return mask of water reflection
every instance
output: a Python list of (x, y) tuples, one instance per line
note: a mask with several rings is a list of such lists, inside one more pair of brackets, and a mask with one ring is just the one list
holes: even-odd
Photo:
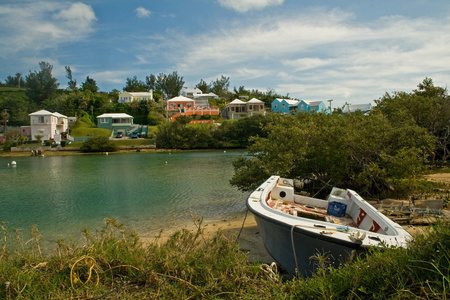
[(245, 209), (245, 194), (228, 184), (233, 172), (231, 161), (242, 152), (225, 152), (156, 153), (67, 156), (31, 157), (18, 157), (14, 159), (18, 164), (15, 169), (6, 166), (10, 158), (0, 157), (0, 206), (0, 221), (9, 221), (9, 228), (21, 228), (27, 232), (33, 223), (49, 241), (70, 236), (78, 236), (84, 227), (97, 228), (103, 226), (103, 218), (113, 217), (142, 233), (174, 224), (190, 221), (190, 209), (194, 210), (198, 215), (213, 219), (222, 217)]

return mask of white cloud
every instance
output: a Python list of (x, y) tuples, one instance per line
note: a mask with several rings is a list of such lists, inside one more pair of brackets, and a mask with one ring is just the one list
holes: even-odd
[(233, 9), (241, 13), (244, 13), (251, 10), (260, 10), (265, 8), (269, 6), (278, 5), (284, 4), (284, 0), (218, 0), (220, 4), (224, 7), (231, 9)]
[(93, 29), (94, 24), (97, 19), (91, 6), (78, 2), (75, 3), (42, 1), (28, 2), (22, 4), (0, 5), (0, 20), (4, 34), (0, 42), (1, 55), (6, 55), (12, 52), (17, 52), (23, 50), (35, 50), (54, 48), (63, 43), (76, 42), (87, 36)]
[(143, 7), (140, 7), (136, 8), (136, 14), (138, 18), (147, 18), (151, 15), (151, 11)]
[(58, 25), (63, 25), (66, 29), (70, 30), (74, 30), (79, 33), (83, 34), (90, 31), (93, 24), (97, 19), (93, 10), (91, 6), (78, 2), (79, 3), (74, 3), (68, 8), (62, 9), (54, 15), (55, 19), (60, 21), (64, 23)]
[(382, 18), (369, 23), (356, 23), (351, 15), (336, 10), (317, 13), (312, 16), (306, 13), (293, 18), (276, 16), (272, 19), (244, 22), (217, 30), (196, 38), (176, 36), (169, 47), (174, 48), (178, 43), (183, 45), (172, 59), (179, 62), (175, 68), (181, 74), (190, 73), (191, 76), (207, 77), (213, 69), (215, 74), (229, 74), (232, 87), (234, 82), (247, 88), (254, 88), (253, 85), (270, 87), (281, 93), (304, 99), (335, 99), (334, 106), (347, 101), (362, 102), (369, 102), (382, 96), (386, 91), (411, 90), (426, 77), (443, 76), (441, 80), (449, 80), (448, 69), (450, 62), (450, 53), (447, 48), (450, 37), (450, 22), (421, 18), (410, 19), (397, 16), (393, 18)]

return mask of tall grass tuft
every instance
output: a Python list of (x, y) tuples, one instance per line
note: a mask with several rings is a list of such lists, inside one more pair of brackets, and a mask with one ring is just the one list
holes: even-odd
[(3, 235), (0, 239), (0, 299), (256, 299), (443, 299), (447, 299), (450, 288), (450, 227), (448, 222), (439, 223), (430, 228), (427, 234), (416, 238), (409, 249), (375, 249), (363, 257), (356, 257), (354, 262), (335, 269), (328, 267), (325, 254), (318, 254), (316, 258), (322, 267), (316, 275), (308, 279), (281, 279), (280, 275), (266, 276), (261, 265), (248, 263), (246, 254), (240, 251), (235, 238), (229, 238), (219, 231), (211, 238), (206, 238), (203, 232), (202, 219), (196, 220), (196, 231), (180, 230), (164, 241), (160, 237), (145, 245), (134, 232), (129, 232), (115, 219), (107, 218), (103, 230), (92, 232), (85, 228), (82, 233), (85, 242), (80, 244), (60, 240), (54, 253), (43, 255), (39, 247), (40, 235), (36, 228), (31, 229), (30, 238), (24, 238), (18, 230), (10, 232), (4, 222), (1, 227)]

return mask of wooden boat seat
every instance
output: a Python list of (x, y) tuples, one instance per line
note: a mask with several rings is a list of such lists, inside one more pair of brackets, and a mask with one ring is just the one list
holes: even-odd
[(347, 215), (340, 217), (333, 216), (328, 214), (326, 209), (309, 205), (304, 205), (285, 201), (268, 199), (267, 204), (272, 208), (281, 211), (287, 214), (310, 219), (323, 221), (351, 227), (358, 227), (357, 225), (351, 217)]

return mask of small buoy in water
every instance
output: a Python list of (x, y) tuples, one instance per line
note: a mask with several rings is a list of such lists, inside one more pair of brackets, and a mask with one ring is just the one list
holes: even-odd
[(12, 166), (16, 166), (16, 161), (12, 161), (11, 164)]
[(108, 152), (106, 152), (106, 155), (108, 155)]
[(226, 153), (226, 151), (223, 152)]
[(165, 164), (168, 164), (167, 160), (166, 162), (165, 160)]
[(7, 163), (8, 168), (10, 165), (10, 163)]

